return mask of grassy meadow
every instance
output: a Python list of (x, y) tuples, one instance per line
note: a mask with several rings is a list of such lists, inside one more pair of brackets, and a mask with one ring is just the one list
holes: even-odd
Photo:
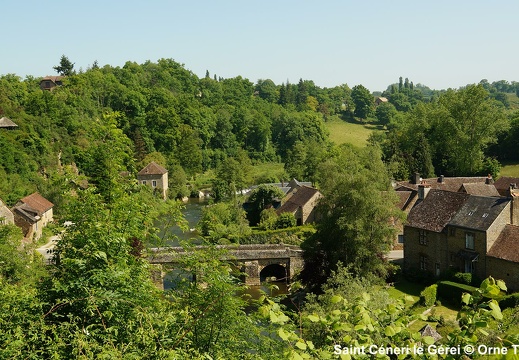
[(338, 145), (345, 143), (349, 143), (359, 147), (363, 147), (367, 145), (367, 140), (373, 131), (381, 131), (378, 125), (368, 123), (364, 124), (359, 122), (347, 121), (341, 119), (337, 117), (332, 117), (324, 123), (329, 132), (331, 141)]

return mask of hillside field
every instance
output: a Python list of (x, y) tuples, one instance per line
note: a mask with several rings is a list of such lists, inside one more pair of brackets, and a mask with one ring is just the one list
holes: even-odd
[(338, 145), (345, 143), (349, 143), (360, 148), (366, 146), (368, 138), (373, 131), (379, 131), (378, 126), (373, 124), (367, 124), (345, 121), (334, 117), (324, 123), (329, 132), (331, 141)]

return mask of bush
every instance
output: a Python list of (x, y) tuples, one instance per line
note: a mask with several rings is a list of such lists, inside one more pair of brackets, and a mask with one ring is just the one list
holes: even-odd
[(514, 293), (504, 297), (500, 300), (499, 301), (499, 305), (502, 310), (506, 309), (507, 308), (514, 308), (518, 306), (519, 306), (519, 293)]
[(445, 302), (450, 302), (455, 304), (453, 305), (457, 305), (461, 304), (461, 297), (463, 293), (471, 293), (477, 288), (465, 284), (461, 284), (449, 281), (439, 281), (437, 289), (437, 296)]
[(283, 229), (290, 228), (296, 226), (296, 220), (294, 214), (286, 212), (284, 212), (279, 215), (275, 223), (275, 228), (278, 229)]
[(433, 285), (426, 287), (420, 294), (420, 300), (422, 304), (428, 307), (432, 306), (435, 304), (437, 295), (437, 289), (438, 285), (437, 284), (433, 284)]
[(470, 273), (466, 273), (458, 272), (454, 274), (453, 279), (455, 282), (463, 284), (470, 285), (472, 284), (472, 274)]

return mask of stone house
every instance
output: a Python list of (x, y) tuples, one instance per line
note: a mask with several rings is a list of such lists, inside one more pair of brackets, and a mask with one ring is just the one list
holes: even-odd
[(24, 238), (37, 240), (41, 237), (43, 228), (49, 223), (53, 221), (53, 204), (38, 193), (34, 193), (23, 198), (13, 207), (12, 211), (14, 215), (14, 224), (21, 228), (24, 235)]
[(14, 224), (14, 216), (10, 209), (5, 205), (1, 199), (0, 200), (0, 225)]
[(62, 84), (62, 79), (66, 76), (45, 76), (40, 82), (40, 87), (42, 90), (46, 90), (50, 91), (57, 86), (61, 86)]
[(404, 250), (404, 270), (408, 272), (420, 271), (438, 277), (450, 272), (462, 272), (471, 273), (481, 280), (491, 275), (509, 282), (509, 287), (519, 289), (519, 282), (515, 277), (519, 270), (519, 258), (508, 253), (519, 253), (519, 242), (514, 240), (519, 237), (516, 224), (519, 224), (519, 201), (515, 201), (514, 190), (510, 190), (509, 197), (494, 197), (473, 195), (462, 192), (455, 192), (428, 188), (426, 183), (419, 186), (419, 200), (410, 212), (404, 228), (405, 245)]
[(316, 208), (319, 201), (322, 197), (322, 194), (315, 188), (304, 185), (300, 185), (298, 186), (292, 186), (286, 195), (281, 206), (276, 211), (278, 215), (287, 212), (294, 214), (298, 225), (316, 222), (318, 219)]
[(137, 179), (139, 184), (146, 185), (151, 187), (155, 190), (160, 191), (161, 195), (164, 200), (167, 199), (168, 181), (168, 171), (163, 167), (154, 162), (151, 162), (145, 167), (137, 173)]

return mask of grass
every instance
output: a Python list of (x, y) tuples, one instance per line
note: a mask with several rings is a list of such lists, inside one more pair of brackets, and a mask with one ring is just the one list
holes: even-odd
[[(419, 304), (420, 296), (421, 291), (427, 286), (420, 284), (410, 282), (403, 278), (400, 278), (394, 285), (388, 289), (389, 297), (396, 299), (401, 299), (405, 296), (408, 295), (412, 297), (414, 301), (410, 306), (414, 315), (418, 315), (423, 313), (427, 308)], [(458, 310), (442, 305), (435, 305), (427, 315), (432, 315), (437, 318), (441, 316), (447, 321), (452, 321), (456, 320)], [(411, 330), (418, 331), (428, 323), (435, 328), (436, 322), (432, 321), (427, 321), (419, 319), (413, 322), (410, 327)]]
[(519, 177), (519, 164), (504, 164), (500, 172), (500, 176)]
[(367, 144), (367, 140), (373, 131), (380, 131), (381, 127), (375, 124), (355, 122), (350, 120), (348, 122), (337, 117), (332, 117), (324, 123), (329, 132), (331, 141), (338, 145), (345, 143), (349, 143), (358, 147), (365, 147)]

